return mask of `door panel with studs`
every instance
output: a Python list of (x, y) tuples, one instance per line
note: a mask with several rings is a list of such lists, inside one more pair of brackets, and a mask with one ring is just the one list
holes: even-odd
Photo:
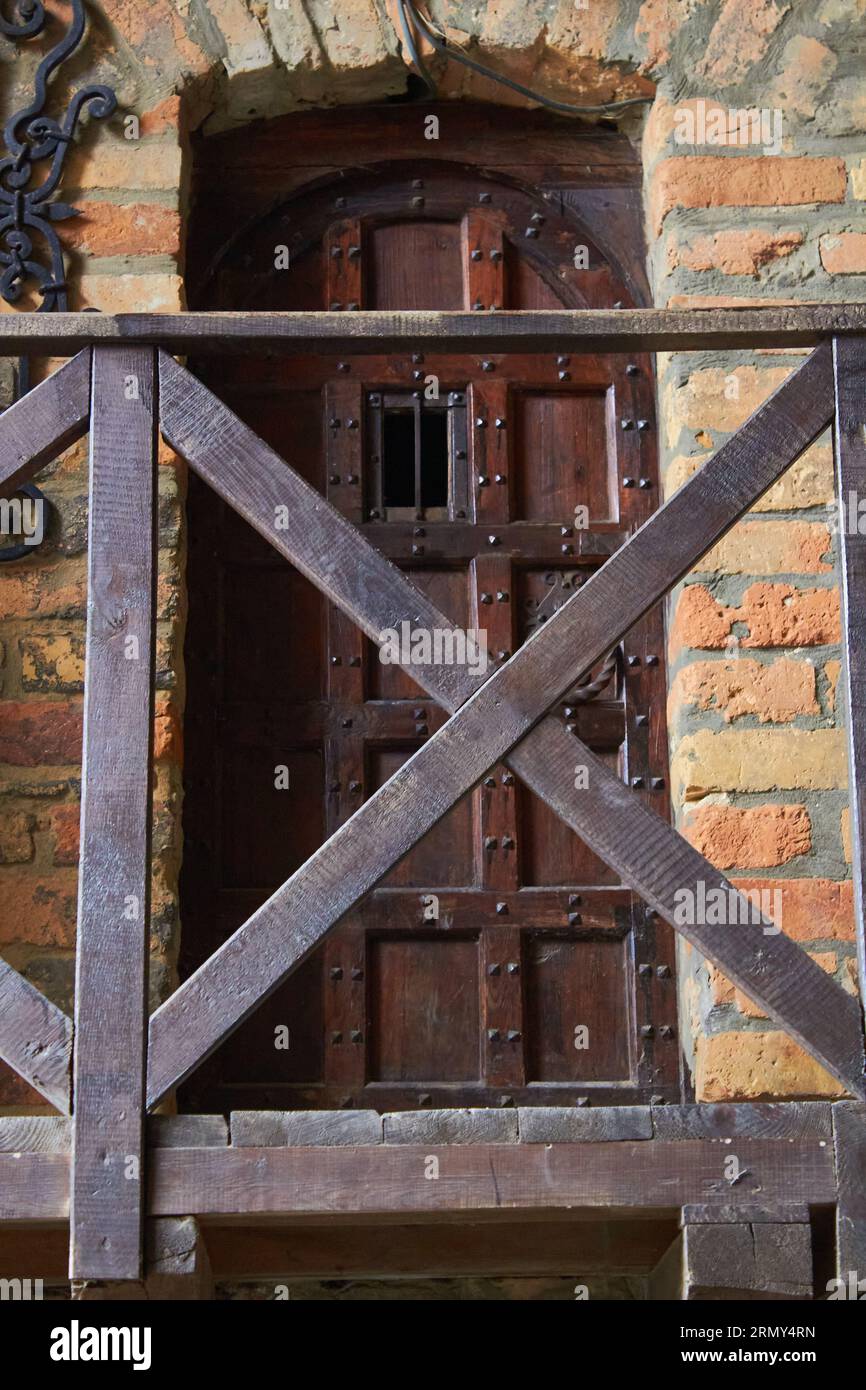
[[(542, 802), (499, 765), (440, 822), (186, 1086), (186, 1105), (203, 1108), (626, 1103), (679, 1097), (672, 934)], [(412, 642), (440, 642), (438, 658), (499, 665), (572, 595), (658, 504), (651, 360), (596, 356), (448, 354), (437, 353), (236, 360), (198, 365), (211, 387), (429, 596), (453, 626), (437, 635), (394, 630), (391, 651), (411, 654)], [(184, 973), (194, 968), (445, 721), (444, 710), (211, 494), (191, 478), (185, 856), (182, 889)], [(445, 156), (417, 149), (416, 113), (373, 115), (335, 112), (316, 129), (326, 147), (341, 120), (358, 143), (357, 169), (313, 178), (292, 164), (291, 118), (276, 122), (287, 138), (265, 144), (287, 194), (275, 211), (254, 180), (243, 226), (217, 256), (196, 308), (411, 309), (595, 307), (634, 302), (642, 250), (628, 232), (634, 175), (620, 150), (547, 118), (531, 120), (530, 158), (475, 165), (478, 117), (468, 107)], [(656, 610), (571, 690), (553, 712), (661, 814), (667, 814), (663, 630)], [(578, 187), (597, 211), (598, 231), (571, 208)], [(227, 167), (240, 155), (234, 137), (216, 137), (220, 144)], [(289, 269), (275, 268), (274, 246), (287, 246)]]

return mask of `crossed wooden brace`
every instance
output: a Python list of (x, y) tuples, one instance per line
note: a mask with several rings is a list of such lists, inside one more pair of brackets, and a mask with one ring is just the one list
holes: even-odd
[[(458, 666), (413, 666), (409, 674), (453, 716), (155, 1012), (150, 1023), (147, 1102), (153, 1106), (197, 1067), (307, 956), (324, 936), (493, 765), (503, 760), (650, 905), (857, 1095), (865, 1095), (860, 1005), (791, 940), (756, 921), (744, 902), (740, 924), (684, 924), (676, 920), (676, 895), (680, 890), (735, 891), (713, 866), (639, 799), (547, 710), (741, 517), (830, 422), (833, 413), (832, 350), (821, 346), (702, 468), (585, 583), (577, 593), (496, 672), (485, 680)], [(188, 372), (159, 352), (159, 414), (163, 436), (217, 493), (374, 639), (407, 619), (415, 629), (453, 625), (343, 517)], [(0, 976), (0, 990), (24, 991), (32, 1013), (41, 1000), (57, 1047), (68, 1046), (68, 1019), (6, 968)], [(8, 1030), (0, 1022), (0, 1054), (31, 1079), (14, 1045), (3, 1052)], [(10, 412), (0, 420), (0, 483), (10, 475), (4, 430)], [(575, 765), (589, 768), (588, 787), (575, 787)], [(43, 385), (76, 371), (77, 358)]]

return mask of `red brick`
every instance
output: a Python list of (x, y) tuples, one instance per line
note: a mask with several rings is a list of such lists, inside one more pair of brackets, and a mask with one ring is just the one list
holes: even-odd
[(63, 765), (80, 764), (82, 751), (82, 709), (80, 700), (39, 701), (41, 700), (0, 703), (0, 761), (16, 766)]
[(732, 881), (741, 890), (762, 889), (781, 891), (782, 927), (785, 935), (796, 941), (829, 940), (854, 941), (853, 886), (851, 880), (835, 881), (827, 879), (801, 878), (776, 880), (736, 876)]
[(744, 624), (749, 632), (738, 641), (741, 648), (797, 647), (834, 644), (840, 640), (839, 594), (836, 589), (796, 589), (793, 585), (758, 582), (745, 589), (741, 607), (726, 607), (717, 602), (708, 588), (699, 584), (685, 586), (679, 597), (670, 631), (670, 649), (672, 658), (684, 647), (722, 649), (728, 644), (734, 623)]
[(797, 231), (773, 232), (757, 229), (730, 229), (711, 234), (695, 235), (690, 244), (676, 243), (668, 247), (668, 262), (671, 269), (681, 266), (696, 271), (718, 270), (725, 275), (746, 275), (757, 277), (761, 268), (775, 260), (788, 256), (804, 242), (803, 234)]
[(69, 230), (64, 234), (66, 243), (87, 255), (103, 257), (125, 255), (161, 255), (178, 256), (180, 249), (180, 217), (177, 210), (161, 204), (140, 203), (120, 205), (99, 201), (86, 201), (79, 204), (80, 215), (69, 223)]
[(674, 208), (705, 208), (726, 206), (757, 207), (795, 206), (816, 203), (840, 203), (845, 201), (847, 176), (844, 161), (837, 157), (723, 156), (672, 156), (660, 162), (654, 173), (650, 195), (651, 220), (659, 232), (667, 214)]
[(684, 827), (684, 835), (715, 867), (726, 870), (733, 868), (762, 868), (780, 865), (812, 850), (811, 825), (805, 805), (767, 805), (743, 809), (729, 806), (712, 805), (699, 808), (687, 818)]
[(28, 867), (22, 868), (7, 868), (0, 871), (0, 945), (27, 943), (36, 946), (51, 946), (70, 947), (74, 945), (77, 907), (77, 872), (71, 868), (48, 869)]
[(50, 822), (53, 851), (53, 862), (59, 866), (77, 865), (79, 856), (80, 828), (80, 819), (81, 809), (79, 804), (56, 806), (50, 811)]
[(866, 274), (866, 232), (843, 232), (838, 234), (822, 236), (820, 240), (820, 255), (824, 269), (833, 274)]

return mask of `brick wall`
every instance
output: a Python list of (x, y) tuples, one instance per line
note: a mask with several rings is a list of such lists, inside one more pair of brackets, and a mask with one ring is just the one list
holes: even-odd
[[(674, 306), (862, 299), (866, 281), (866, 89), (860, 70), (866, 13), (860, 0), (702, 0), (686, 5), (669, 0), (469, 4), (436, 2), (429, 7), (451, 37), (503, 72), (563, 100), (589, 102), (655, 91), (653, 107), (631, 108), (620, 124), (644, 151), (649, 262), (656, 304)], [(848, 988), (854, 990), (853, 928), (845, 790), (844, 712), (837, 707), (839, 608), (836, 556), (828, 523), (832, 484), (831, 450), (821, 439), (680, 587), (669, 608), (672, 779), (680, 828), (709, 858), (739, 881), (781, 888), (784, 927)], [(89, 41), (77, 75), (116, 86), (122, 109), (109, 123), (92, 123), (69, 158), (63, 194), (83, 212), (65, 231), (75, 308), (170, 311), (182, 307), (187, 128), (220, 129), (310, 105), (384, 99), (405, 90), (407, 73), (385, 4), (372, 0), (149, 0), (94, 0)], [(86, 449), (82, 443), (45, 471), (41, 481), (56, 511), (48, 542), (34, 557), (0, 570), (0, 951), (55, 1000), (71, 1007), (86, 561)], [(160, 469), (159, 677), (152, 977), (155, 998), (170, 988), (179, 932), (176, 893), (180, 846), (183, 590), (182, 470), (167, 450)], [(684, 950), (681, 971), (683, 1029), (699, 1098), (834, 1094), (835, 1083), (704, 961)], [(688, 477), (800, 360), (797, 353), (765, 352), (666, 356), (659, 359), (660, 423), (668, 493)], [(513, 97), (455, 66), (441, 71), (443, 94), (512, 101)], [(769, 140), (739, 143), (744, 121), (724, 119), (725, 145), (707, 137), (729, 108), (765, 110)], [(16, 57), (3, 117), (23, 102), (39, 54), (32, 46)], [(0, 1067), (0, 1112), (37, 1106), (39, 1098)]]

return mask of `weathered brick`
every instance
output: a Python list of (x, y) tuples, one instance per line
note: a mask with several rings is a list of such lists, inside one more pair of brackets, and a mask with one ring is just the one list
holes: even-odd
[(820, 257), (825, 270), (832, 274), (866, 274), (866, 232), (841, 232), (836, 234), (826, 234), (820, 238)]
[(774, 0), (723, 0), (710, 32), (703, 55), (697, 65), (697, 71), (718, 87), (739, 83), (765, 55), (770, 38), (781, 21), (789, 7), (787, 3), (778, 3)]
[(53, 862), (57, 865), (77, 865), (79, 856), (80, 826), (81, 809), (79, 804), (64, 805), (51, 808), (49, 818), (52, 842), (52, 852)]
[(154, 759), (180, 761), (182, 757), (182, 744), (181, 721), (176, 706), (170, 697), (164, 694), (158, 694), (156, 701), (154, 728)]
[(768, 903), (781, 902), (782, 926), (784, 934), (797, 941), (836, 940), (849, 942), (854, 940), (853, 886), (851, 880), (838, 881), (820, 878), (771, 879), (737, 876), (732, 880), (741, 891), (759, 890), (769, 893)]
[(21, 618), (59, 618), (83, 616), (86, 610), (86, 576), (84, 562), (78, 560), (39, 564), (32, 561), (9, 565), (0, 588), (0, 619)]
[(78, 304), (74, 306), (81, 309), (94, 308), (106, 313), (126, 313), (139, 312), (162, 313), (175, 312), (184, 307), (183, 284), (180, 276), (157, 271), (151, 274), (127, 274), (119, 275), (84, 273), (78, 283)]
[(68, 947), (74, 945), (77, 901), (77, 873), (71, 869), (36, 870), (28, 866), (3, 868), (0, 878), (0, 945), (27, 943), (36, 946)]
[[(707, 962), (708, 980), (713, 1006), (720, 1007), (734, 1006), (744, 1017), (763, 1019), (768, 1017), (760, 1006), (750, 999), (744, 992), (740, 990), (711, 962)], [(701, 1030), (701, 1021), (699, 1020), (697, 1029)]]
[(34, 844), (32, 835), (35, 819), (32, 814), (19, 811), (11, 811), (0, 815), (0, 863), (5, 864), (25, 863), (30, 861), (34, 854)]
[(860, 200), (866, 199), (866, 157), (860, 159), (857, 163), (853, 164), (850, 170), (851, 191), (854, 198)]
[(793, 573), (825, 573), (833, 571), (832, 564), (823, 559), (831, 547), (829, 529), (820, 523), (769, 520), (742, 522), (735, 527), (697, 563), (695, 572), (705, 573), (714, 572), (765, 575)]
[(179, 255), (181, 226), (179, 210), (157, 203), (114, 204), (104, 201), (84, 201), (79, 204), (79, 216), (71, 221), (65, 239), (68, 245), (85, 254), (98, 257), (145, 255)]
[(850, 808), (845, 808), (841, 815), (840, 826), (840, 830), (843, 846), (843, 851), (846, 862), (852, 863), (851, 825)]
[(717, 792), (763, 792), (778, 789), (818, 790), (843, 788), (848, 780), (844, 732), (833, 729), (801, 730), (726, 730), (715, 732), (706, 729), (683, 737), (671, 762), (672, 782), (680, 799), (690, 801)]
[(780, 865), (809, 852), (812, 846), (810, 818), (805, 806), (784, 804), (748, 808), (714, 805), (699, 808), (687, 817), (683, 829), (684, 836), (717, 868), (760, 868)]
[(757, 278), (761, 269), (772, 262), (787, 257), (804, 243), (803, 233), (796, 231), (772, 231), (754, 228), (745, 230), (729, 229), (710, 234), (695, 235), (689, 243), (678, 241), (672, 243), (667, 250), (669, 269), (681, 267), (698, 272), (716, 270), (726, 275), (747, 275)]
[(84, 637), (73, 634), (32, 635), (19, 640), (19, 648), (21, 653), (22, 683), (25, 690), (39, 692), (72, 693), (84, 690)]
[(738, 657), (728, 661), (696, 661), (680, 669), (672, 683), (668, 704), (670, 719), (683, 707), (702, 711), (711, 710), (720, 713), (728, 723), (749, 714), (763, 722), (788, 722), (800, 715), (818, 715), (821, 711), (815, 695), (815, 669), (809, 662), (785, 658), (766, 664), (754, 660)]
[(823, 1097), (844, 1095), (844, 1089), (824, 1068), (783, 1032), (744, 1031), (697, 1036), (695, 1048), (696, 1062), (695, 1075), (696, 1097), (697, 1101), (760, 1100), (781, 1097)]
[(721, 368), (708, 368), (692, 372), (682, 384), (675, 378), (663, 391), (662, 399), (670, 443), (675, 443), (682, 425), (691, 430), (734, 431), (782, 384), (790, 373), (788, 368), (738, 365), (727, 371)]
[(41, 765), (63, 765), (80, 763), (82, 748), (82, 711), (80, 701), (63, 700), (53, 701), (33, 701), (7, 702), (0, 705), (0, 761), (16, 766), (37, 767)]
[(673, 659), (684, 647), (723, 649), (728, 644), (734, 623), (743, 624), (748, 632), (737, 640), (740, 648), (800, 647), (835, 644), (840, 640), (840, 612), (839, 595), (836, 589), (797, 589), (791, 584), (756, 583), (745, 590), (741, 607), (726, 607), (716, 601), (710, 591), (703, 585), (691, 584), (684, 587), (678, 598), (670, 631), (670, 651)]
[(181, 187), (181, 148), (178, 142), (170, 140), (157, 141), (129, 140), (121, 137), (112, 141), (103, 130), (100, 141), (86, 147), (72, 144), (65, 171), (67, 187), (82, 190), (117, 190), (126, 193), (133, 190), (163, 190), (175, 192)]
[(812, 36), (798, 34), (789, 39), (783, 50), (779, 74), (771, 84), (763, 104), (772, 107), (781, 107), (787, 117), (795, 114), (810, 120), (822, 104), (822, 95), (837, 65), (837, 56), (828, 46)]
[(837, 157), (715, 156), (670, 156), (655, 167), (650, 190), (651, 219), (659, 232), (665, 218), (673, 208), (704, 208), (725, 206), (775, 207), (844, 202), (846, 190), (846, 168), (843, 160)]

